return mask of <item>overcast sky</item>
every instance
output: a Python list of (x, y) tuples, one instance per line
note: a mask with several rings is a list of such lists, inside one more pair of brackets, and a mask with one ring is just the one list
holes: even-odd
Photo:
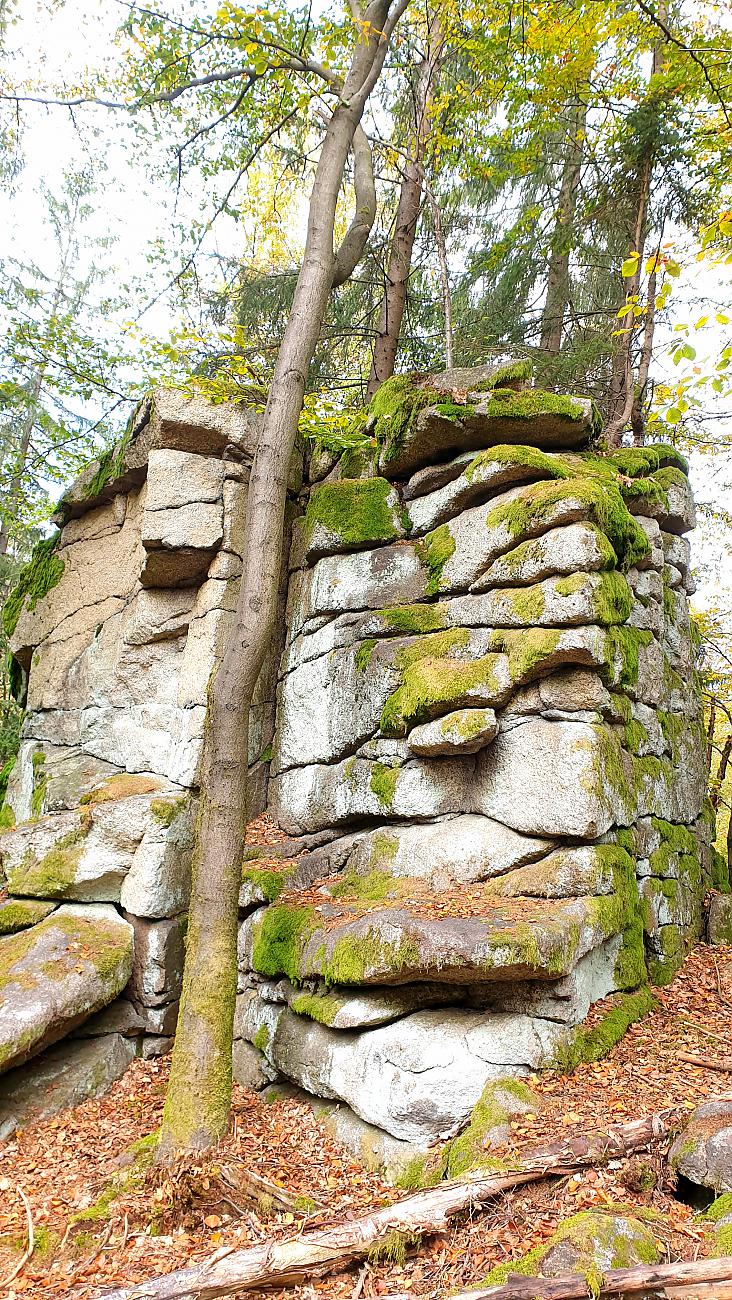
[[(78, 109), (73, 116), (66, 109), (29, 106), (23, 110), (25, 167), (13, 197), (0, 191), (0, 229), (6, 231), (3, 252), (52, 271), (54, 251), (40, 186), (59, 193), (65, 171), (82, 169), (92, 157), (104, 159), (94, 217), (89, 223), (87, 253), (91, 263), (107, 259), (113, 284), (139, 280), (139, 289), (128, 315), (133, 315), (155, 297), (180, 258), (180, 245), (175, 249), (169, 266), (151, 270), (146, 255), (154, 240), (169, 241), (174, 221), (195, 219), (216, 204), (210, 183), (196, 185), (196, 177), (188, 178), (175, 206), (172, 187), (149, 175), (139, 159), (126, 115), (101, 108)], [(11, 27), (8, 38), (16, 76), (36, 77), (47, 85), (75, 83), (87, 66), (113, 68), (115, 56), (111, 36), (127, 10), (122, 0), (66, 1), (60, 5), (21, 0), (18, 21)], [(697, 534), (695, 552), (707, 573), (700, 603), (715, 602), (732, 581), (732, 555), (726, 535), (719, 528)], [(732, 460), (728, 455), (712, 463), (694, 462), (693, 475), (698, 495), (732, 512)], [(677, 319), (696, 319), (701, 310), (689, 302), (689, 294), (704, 295), (730, 306), (730, 276), (702, 270), (677, 293)], [(242, 252), (243, 230), (230, 220), (220, 220), (208, 242), (209, 249), (232, 257)], [(170, 299), (164, 299), (143, 317), (144, 328), (165, 338), (175, 315)], [(701, 340), (700, 355), (715, 350), (721, 335), (707, 332)], [(112, 235), (115, 242), (105, 254), (94, 246), (94, 239)], [(124, 326), (121, 318), (108, 323), (112, 336)], [(215, 183), (226, 189), (226, 177)]]

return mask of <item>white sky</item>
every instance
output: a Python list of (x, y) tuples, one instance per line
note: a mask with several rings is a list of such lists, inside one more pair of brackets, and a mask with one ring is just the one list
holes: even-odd
[[(31, 259), (47, 270), (53, 268), (54, 246), (40, 193), (41, 183), (57, 194), (61, 188), (65, 171), (82, 168), (90, 153), (105, 158), (106, 168), (95, 203), (96, 211), (88, 226), (90, 259), (101, 257), (90, 239), (112, 235), (115, 242), (106, 254), (113, 284), (139, 280), (136, 311), (152, 299), (178, 265), (151, 270), (145, 254), (154, 240), (169, 241), (174, 222), (199, 217), (202, 209), (216, 205), (208, 184), (195, 188), (195, 178), (188, 178), (175, 211), (171, 186), (146, 174), (139, 162), (126, 115), (101, 108), (76, 109), (74, 121), (67, 110), (29, 105), (23, 108), (25, 167), (14, 196), (0, 191), (0, 227), (3, 253), (24, 261)], [(14, 76), (33, 76), (50, 85), (63, 81), (69, 85), (82, 76), (86, 63), (98, 68), (115, 58), (110, 39), (125, 10), (118, 0), (101, 0), (94, 5), (78, 0), (55, 3), (21, 0), (17, 20), (8, 34), (8, 45), (15, 50)], [(704, 569), (704, 581), (697, 598), (699, 604), (731, 603), (732, 554), (720, 528), (700, 531), (694, 539), (695, 557)], [(699, 497), (732, 511), (732, 462), (730, 456), (713, 462), (695, 458), (691, 474)], [(243, 230), (227, 218), (219, 221), (207, 246), (231, 257), (241, 253)], [(144, 316), (144, 328), (165, 338), (171, 324), (171, 303), (165, 299)], [(718, 301), (727, 293), (718, 272), (702, 271), (696, 278), (694, 296), (707, 292)], [(702, 310), (689, 304), (689, 290), (682, 287), (678, 295), (678, 318), (695, 320)], [(706, 332), (700, 353), (718, 346), (721, 335)], [(108, 322), (111, 336), (123, 326), (121, 320)], [(215, 182), (224, 191), (228, 182), (224, 176)]]

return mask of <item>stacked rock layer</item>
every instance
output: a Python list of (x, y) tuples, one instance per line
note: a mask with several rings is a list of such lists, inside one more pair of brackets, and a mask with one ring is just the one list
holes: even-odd
[(594, 1001), (613, 994), (614, 1023), (626, 1023), (647, 1005), (647, 985), (668, 980), (702, 929), (702, 902), (711, 874), (703, 742), (687, 596), (692, 589), (686, 533), (694, 524), (684, 459), (667, 445), (602, 452), (590, 402), (524, 389), (520, 366), (501, 371), (452, 372), (420, 384), (397, 378), (383, 387), (363, 424), (371, 450), (348, 454), (315, 486), (295, 533), (269, 792), (271, 811), (293, 842), (284, 861), (245, 864), (239, 944), (240, 982), (236, 1029), (242, 1078), (285, 1076), (320, 1097), (340, 1099), (365, 1121), (410, 1144), (426, 1144), (461, 1124), (488, 1081), (574, 1059), (581, 1023)]
[[(40, 544), (3, 611), (18, 691), (26, 710), (19, 756), (9, 777), (0, 848), (5, 887), (0, 899), (0, 1073), (10, 1071), (0, 1086), (0, 1134), (15, 1123), (17, 1103), (49, 1068), (48, 1092), (65, 1073), (72, 1098), (125, 1069), (136, 1049), (151, 1055), (171, 1044), (181, 987), (193, 828), (208, 683), (233, 617), (241, 571), (249, 467), (256, 445), (259, 418), (248, 407), (218, 407), (163, 390), (144, 402), (121, 443), (83, 473), (59, 504), (57, 536)], [(272, 740), (279, 642), (274, 645), (259, 682), (251, 718), (250, 769), (255, 811), (265, 806), (267, 765), (260, 757)], [(76, 1039), (41, 1065), (23, 1063), (70, 1034)], [(299, 492), (300, 476), (294, 463), (290, 487)]]

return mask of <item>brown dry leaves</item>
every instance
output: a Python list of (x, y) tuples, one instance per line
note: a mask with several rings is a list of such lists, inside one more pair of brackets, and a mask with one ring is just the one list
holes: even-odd
[[(658, 992), (658, 1010), (631, 1029), (606, 1060), (579, 1067), (569, 1079), (547, 1073), (535, 1083), (543, 1108), (513, 1124), (509, 1156), (566, 1134), (633, 1118), (670, 1105), (693, 1106), (728, 1087), (723, 1076), (678, 1061), (680, 1050), (710, 1055), (732, 1054), (728, 999), (732, 991), (732, 949), (700, 947), (690, 957), (672, 985)], [(61, 1251), (35, 1254), (12, 1285), (8, 1296), (88, 1300), (102, 1285), (138, 1281), (203, 1257), (222, 1246), (248, 1246), (267, 1237), (289, 1235), (305, 1221), (300, 1212), (279, 1213), (268, 1219), (245, 1203), (241, 1217), (223, 1198), (220, 1178), (202, 1165), (191, 1179), (180, 1179), (178, 1189), (152, 1173), (111, 1203), (108, 1215), (73, 1227)], [(401, 1268), (390, 1264), (366, 1265), (360, 1285), (364, 1298), (397, 1292), (434, 1297), (477, 1284), (494, 1264), (518, 1256), (548, 1237), (563, 1218), (584, 1208), (619, 1203), (665, 1216), (653, 1225), (664, 1258), (691, 1258), (708, 1250), (707, 1240), (691, 1209), (676, 1202), (663, 1180), (662, 1160), (649, 1157), (658, 1179), (655, 1190), (640, 1192), (632, 1165), (587, 1170), (572, 1177), (518, 1190), (431, 1240)], [(63, 1239), (71, 1215), (92, 1204), (128, 1159), (129, 1147), (160, 1124), (168, 1064), (138, 1061), (108, 1094), (22, 1133), (3, 1149), (0, 1198), (0, 1278), (9, 1275), (25, 1243), (25, 1216), (17, 1185), (27, 1194), (36, 1227)], [(237, 1086), (230, 1135), (210, 1164), (254, 1171), (300, 1196), (317, 1198), (325, 1208), (307, 1221), (309, 1227), (360, 1214), (399, 1195), (374, 1175), (365, 1172), (331, 1137), (306, 1104), (284, 1099), (269, 1105)], [(358, 1270), (352, 1270), (279, 1295), (351, 1298)]]

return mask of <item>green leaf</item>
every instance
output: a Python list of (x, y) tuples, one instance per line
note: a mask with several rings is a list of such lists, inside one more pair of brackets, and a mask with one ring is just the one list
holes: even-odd
[(636, 273), (638, 267), (639, 257), (637, 253), (634, 253), (624, 260), (621, 267), (621, 273), (624, 278), (632, 278)]

